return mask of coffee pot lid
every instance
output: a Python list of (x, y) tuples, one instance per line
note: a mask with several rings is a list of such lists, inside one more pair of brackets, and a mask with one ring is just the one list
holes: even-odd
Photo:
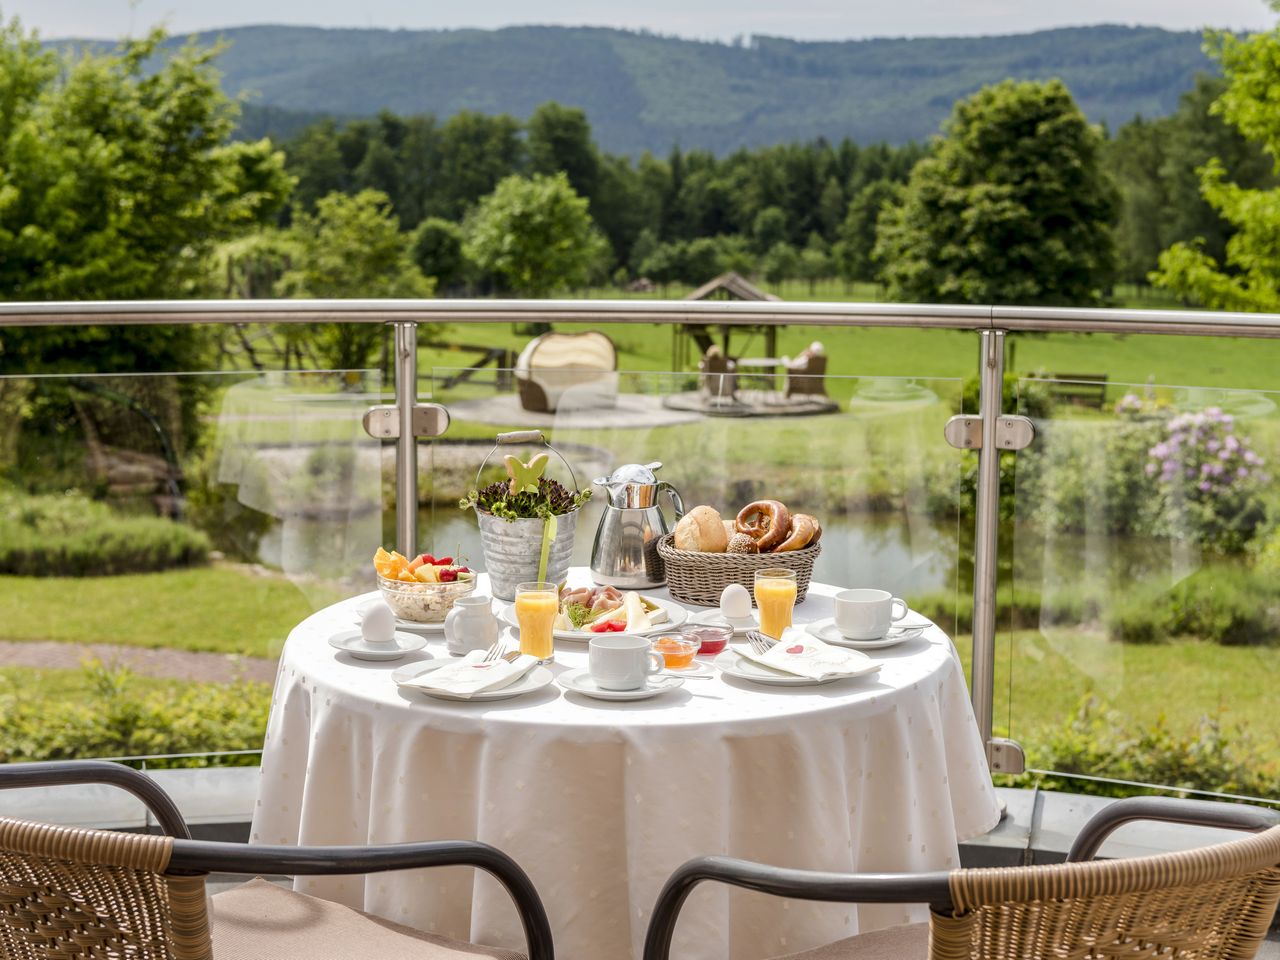
[(662, 467), (662, 462), (655, 461), (647, 464), (626, 464), (619, 467), (609, 476), (597, 478), (594, 483), (603, 487), (608, 491), (611, 501), (625, 502), (627, 491), (638, 486), (651, 486), (658, 483), (655, 471)]

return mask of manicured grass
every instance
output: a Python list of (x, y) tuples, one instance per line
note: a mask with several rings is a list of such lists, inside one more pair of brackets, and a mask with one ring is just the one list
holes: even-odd
[[(19, 667), (0, 667), (0, 697), (18, 693), (24, 700), (45, 699), (52, 701), (76, 701), (94, 692), (93, 677), (88, 671), (80, 669), (50, 669)], [(170, 680), (134, 675), (129, 678), (130, 688), (140, 694), (156, 691), (177, 692), (191, 688), (197, 681)]]
[(270, 656), (277, 654), (292, 627), (312, 612), (313, 606), (292, 583), (280, 576), (252, 573), (228, 565), (151, 574), (79, 579), (61, 578), (0, 577), (0, 640), (114, 644)]
[[(1175, 730), (1191, 730), (1203, 716), (1213, 717), (1227, 727), (1244, 726), (1267, 756), (1280, 762), (1280, 730), (1275, 721), (1274, 691), (1280, 676), (1280, 647), (1223, 646), (1191, 640), (1149, 645), (1119, 644), (1089, 630), (1049, 628), (1043, 631), (1004, 632), (998, 637), (995, 685), (995, 724), (999, 732), (1034, 744), (1039, 731), (1061, 726), (1074, 715), (1083, 697), (1093, 694), (1106, 707), (1148, 728), (1163, 718)], [(971, 652), (968, 635), (956, 637), (957, 648), (968, 671)]]

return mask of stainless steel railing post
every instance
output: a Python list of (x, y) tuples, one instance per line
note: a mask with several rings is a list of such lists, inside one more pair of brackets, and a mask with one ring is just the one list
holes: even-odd
[(397, 550), (406, 557), (413, 557), (417, 552), (418, 465), (417, 458), (417, 438), (414, 426), (414, 414), (417, 398), (417, 327), (415, 322), (399, 322), (394, 324), (394, 357), (395, 401), (399, 430), (396, 440), (395, 487)]
[(1005, 333), (1002, 329), (980, 331), (980, 353), (981, 363), (979, 413), (984, 441), (979, 450), (974, 551), (974, 584), (972, 630), (971, 694), (976, 720), (990, 759), (993, 721), (996, 602), (1000, 483), (999, 465), (1001, 449), (994, 441), (1002, 409)]

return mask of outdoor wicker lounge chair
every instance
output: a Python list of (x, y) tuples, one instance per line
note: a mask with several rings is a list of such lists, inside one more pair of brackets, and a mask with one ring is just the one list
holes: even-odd
[(152, 813), (166, 836), (70, 828), (0, 817), (0, 958), (7, 960), (70, 960), (127, 956), (136, 960), (283, 960), (376, 957), (380, 960), (466, 960), (470, 958), (519, 959), (516, 952), (474, 946), (423, 933), (257, 880), (213, 897), (211, 917), (204, 881), (209, 872), (294, 875), (355, 874), (450, 865), (469, 865), (488, 871), (510, 892), (524, 925), (529, 960), (553, 960), (552, 938), (544, 908), (528, 877), (515, 862), (495, 848), (473, 841), (440, 841), (357, 847), (262, 846), (194, 840), (173, 801), (148, 777), (121, 764), (79, 761), (0, 765), (0, 788), (106, 783), (133, 793)]
[(706, 352), (699, 362), (700, 378), (700, 388), (711, 400), (728, 403), (734, 402), (738, 387), (735, 361), (725, 355), (718, 346), (713, 345)]
[(604, 334), (594, 331), (570, 334), (552, 332), (536, 337), (520, 352), (515, 365), (515, 375), (522, 407), (530, 412), (556, 412), (572, 398), (572, 406), (577, 409), (593, 409), (616, 406), (618, 389), (617, 356), (613, 342)]
[[(647, 933), (643, 960), (667, 960), (679, 909), (696, 884), (711, 880), (782, 897), (830, 902), (929, 903), (929, 922), (874, 931), (788, 957), (792, 960), (1030, 960), (1071, 957), (1083, 960), (1115, 960), (1120, 957), (1210, 960), (1245, 960), (1255, 955), (1274, 916), (1280, 893), (1280, 831), (1275, 812), (1246, 806), (1164, 798), (1133, 798), (1113, 803), (1092, 818), (1078, 836), (1064, 864), (927, 873), (846, 875), (779, 868), (722, 857), (695, 858), (677, 869), (659, 895)], [(1117, 826), (1137, 820), (1156, 820), (1254, 831), (1255, 836), (1190, 851), (1129, 859), (1093, 861), (1103, 841)]]
[(786, 374), (785, 396), (789, 397), (804, 396), (812, 396), (825, 397), (825, 377), (827, 366), (827, 357), (822, 343), (815, 341), (806, 348), (793, 360), (784, 359)]

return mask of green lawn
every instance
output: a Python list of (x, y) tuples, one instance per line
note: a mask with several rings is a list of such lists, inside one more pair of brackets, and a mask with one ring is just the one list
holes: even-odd
[(0, 577), (0, 640), (115, 644), (266, 656), (276, 655), (292, 627), (312, 612), (312, 604), (284, 577), (253, 573), (229, 566), (216, 567), (101, 578), (60, 578)]

